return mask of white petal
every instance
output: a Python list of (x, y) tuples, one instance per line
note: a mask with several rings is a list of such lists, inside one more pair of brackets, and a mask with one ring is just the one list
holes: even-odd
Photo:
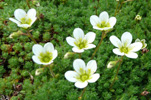
[(33, 53), (37, 56), (40, 56), (38, 55), (42, 52), (44, 52), (44, 51), (42, 46), (38, 44), (34, 44), (32, 48)]
[(46, 63), (41, 63), (44, 65), (51, 65), (49, 64), (53, 63), (52, 59), (50, 62)]
[(127, 57), (132, 58), (137, 58), (138, 57), (137, 53), (131, 52), (127, 53), (129, 54), (125, 54)]
[(75, 61), (74, 59), (73, 66), (75, 71), (80, 74), (81, 73), (80, 69), (83, 69), (83, 71), (86, 70), (85, 62), (81, 59), (76, 59)]
[(112, 27), (108, 27), (100, 28), (96, 26), (95, 26), (92, 28), (103, 31), (108, 30), (114, 28)]
[(132, 41), (132, 37), (131, 33), (127, 32), (124, 32), (121, 37), (121, 41), (124, 47), (125, 45), (126, 47), (130, 45)]
[(9, 18), (9, 20), (17, 24), (20, 24), (20, 22), (12, 18)]
[(114, 48), (116, 49), (113, 49), (113, 51), (115, 54), (123, 56), (125, 54), (121, 52), (120, 51), (118, 48)]
[(54, 51), (54, 47), (52, 43), (50, 42), (49, 42), (45, 44), (44, 47), (45, 51), (52, 52)]
[(32, 19), (36, 17), (36, 10), (32, 8), (33, 9), (29, 9), (27, 13), (28, 17)]
[(31, 26), (27, 24), (17, 24), (19, 28), (20, 27), (27, 28)]
[(18, 9), (16, 10), (15, 10), (14, 14), (15, 18), (19, 21), (21, 21), (21, 17), (22, 18), (26, 16), (26, 12), (22, 9)]
[(89, 80), (87, 81), (91, 83), (92, 83), (96, 82), (99, 78), (100, 76), (101, 75), (97, 73), (95, 74), (94, 74), (90, 77), (93, 77)]
[(39, 60), (37, 56), (33, 55), (35, 56), (32, 56), (32, 60), (36, 63), (38, 64), (42, 64), (40, 60)]
[(121, 41), (115, 36), (114, 35), (110, 37), (110, 40), (112, 44), (116, 47), (121, 47), (122, 45)]
[(100, 13), (99, 17), (102, 23), (102, 21), (108, 22), (109, 18), (109, 16), (107, 12), (106, 11), (102, 11), (104, 12)]
[(97, 47), (93, 44), (88, 44), (88, 47), (83, 49), (85, 49), (85, 50), (94, 48)]
[(53, 59), (51, 60), (54, 60), (58, 55), (58, 54), (57, 50), (55, 50), (51, 53), (53, 53)]
[(32, 21), (31, 23), (30, 26), (36, 21), (37, 17), (34, 17), (31, 19)]
[(96, 34), (94, 32), (89, 32), (85, 35), (85, 39), (89, 42), (87, 43), (91, 43), (95, 40)]
[(75, 39), (71, 37), (67, 37), (66, 40), (69, 45), (74, 46), (75, 46), (74, 41), (75, 43)]
[(90, 69), (91, 70), (91, 74), (94, 74), (92, 73), (96, 72), (97, 68), (97, 64), (95, 60), (90, 60), (87, 64), (86, 70), (88, 73)]
[(78, 74), (74, 71), (68, 71), (65, 73), (65, 77), (68, 81), (72, 82), (76, 82), (77, 81), (76, 76), (78, 76)]
[(131, 49), (129, 50), (135, 52), (140, 50), (142, 47), (142, 43), (140, 42), (136, 42), (132, 44), (127, 48)]
[(75, 47), (71, 49), (74, 50), (72, 51), (79, 53), (85, 52), (84, 51), (84, 49), (79, 49), (76, 47)]
[(92, 26), (96, 26), (98, 23), (102, 23), (101, 22), (98, 16), (94, 15), (93, 14), (90, 18), (90, 24), (91, 22)]
[(84, 33), (82, 29), (80, 28), (75, 28), (73, 32), (74, 37), (77, 41), (80, 37), (81, 38), (83, 39), (84, 37)]
[(77, 81), (75, 84), (76, 87), (79, 88), (85, 88), (88, 84), (88, 82), (87, 81), (83, 82)]
[(112, 28), (116, 23), (116, 18), (114, 17), (110, 17), (109, 20), (109, 22)]

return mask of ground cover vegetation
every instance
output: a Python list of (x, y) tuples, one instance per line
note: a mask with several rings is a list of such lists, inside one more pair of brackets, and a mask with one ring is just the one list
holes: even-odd
[[(151, 54), (150, 50), (151, 46), (151, 0), (0, 0), (0, 99), (5, 100), (9, 99), (12, 100), (75, 100), (79, 99), (84, 100), (151, 100)], [(112, 23), (103, 21), (96, 25), (95, 21), (89, 21), (99, 15), (102, 13), (108, 13), (109, 17), (114, 17)], [(17, 20), (14, 14), (17, 8), (26, 11), (28, 16), (21, 17), (19, 14)], [(78, 39), (74, 34), (74, 30), (78, 29), (84, 32), (83, 38)], [(131, 49), (131, 43), (135, 43), (141, 47)], [(130, 51), (138, 53), (131, 55), (127, 55)], [(130, 38), (129, 43), (124, 40)], [(31, 13), (27, 12), (32, 8)], [(77, 65), (82, 63), (84, 66)], [(124, 33), (128, 32), (126, 37)], [(119, 52), (115, 47), (119, 48)], [(113, 40), (119, 41), (117, 43)], [(74, 75), (76, 77), (69, 77)], [(81, 31), (77, 31), (83, 34)], [(15, 18), (17, 21), (14, 21)], [(27, 24), (29, 25), (22, 25)]]

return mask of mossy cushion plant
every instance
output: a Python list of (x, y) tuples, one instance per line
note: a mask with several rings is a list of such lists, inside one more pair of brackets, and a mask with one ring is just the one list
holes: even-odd
[[(4, 100), (8, 99), (13, 100), (75, 100), (79, 99), (86, 100), (150, 100), (151, 96), (150, 94), (151, 90), (151, 52), (149, 51), (151, 47), (151, 0), (73, 0), (1, 0), (0, 3), (0, 99)], [(140, 51), (135, 50), (138, 56), (132, 59), (125, 56), (118, 56), (114, 46), (119, 47), (120, 52), (128, 53), (126, 47), (123, 48), (112, 41), (113, 36), (121, 37), (124, 32), (130, 32), (133, 38), (131, 43), (135, 43), (139, 44), (142, 43), (142, 47)], [(78, 48), (79, 44), (75, 43), (75, 41), (66, 41), (67, 36), (74, 37), (73, 31), (77, 28), (81, 28), (85, 34), (91, 32), (97, 35), (91, 37), (91, 43), (97, 47), (95, 48), (88, 49), (81, 53), (72, 51), (73, 46), (81, 50), (82, 48)], [(95, 75), (96, 72), (99, 77), (94, 77), (93, 83), (89, 84), (83, 90), (74, 86), (73, 81), (85, 82), (87, 83), (93, 79), (90, 75)], [(75, 67), (76, 72), (72, 71), (74, 66), (73, 62), (80, 58), (85, 63), (87, 67), (80, 66), (81, 62), (75, 65), (85, 69), (81, 70), (82, 74), (78, 73), (78, 71)], [(89, 61), (98, 63), (97, 64), (97, 70), (94, 70), (93, 74), (89, 74), (87, 69)], [(58, 55), (52, 58), (53, 52), (49, 52), (45, 51), (46, 44), (52, 44), (47, 46), (52, 48), (52, 45), (55, 47), (54, 52), (56, 50)], [(36, 51), (33, 50), (34, 45), (40, 46), (41, 55)], [(72, 78), (73, 74), (70, 75), (64, 74), (71, 70), (76, 76)], [(14, 13), (18, 9), (19, 13), (17, 18)], [(107, 12), (109, 17), (101, 17), (103, 13), (107, 16)], [(92, 64), (91, 72), (95, 66), (96, 67), (94, 63)], [(35, 61), (44, 61), (41, 63), (35, 63)], [(86, 44), (81, 39), (80, 43)], [(28, 15), (28, 11), (34, 11)], [(22, 13), (27, 16), (19, 16)], [(69, 56), (64, 57), (67, 52)], [(110, 18), (114, 20), (110, 23)], [(28, 27), (19, 27), (23, 25)], [(33, 60), (32, 57), (39, 60)], [(85, 37), (83, 40), (87, 40)], [(48, 65), (43, 63), (49, 63)], [(83, 85), (78, 85), (79, 86), (85, 86)], [(14, 18), (13, 20), (9, 18)]]

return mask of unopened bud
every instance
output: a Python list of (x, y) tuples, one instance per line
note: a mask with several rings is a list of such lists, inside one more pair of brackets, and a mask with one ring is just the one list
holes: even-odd
[(67, 59), (71, 57), (76, 53), (73, 52), (68, 52), (64, 55), (64, 59)]
[(115, 66), (116, 65), (118, 61), (110, 61), (107, 66), (107, 68), (111, 68)]
[(22, 31), (16, 31), (18, 32), (14, 32), (9, 35), (9, 38), (12, 38), (17, 37), (22, 34)]
[(40, 75), (43, 71), (44, 68), (40, 68), (36, 70), (35, 74), (36, 76)]

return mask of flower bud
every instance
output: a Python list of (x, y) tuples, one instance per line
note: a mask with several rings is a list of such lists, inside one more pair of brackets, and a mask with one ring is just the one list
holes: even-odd
[(107, 68), (111, 68), (115, 66), (116, 65), (118, 61), (110, 61), (107, 66)]
[(40, 68), (36, 70), (35, 74), (36, 76), (40, 75), (43, 71), (44, 68)]
[(67, 59), (71, 57), (76, 53), (73, 52), (68, 52), (64, 55), (64, 59)]
[(147, 44), (148, 43), (144, 43), (146, 42), (145, 39), (140, 40), (140, 39), (137, 38), (135, 41), (136, 42), (141, 42), (142, 44), (142, 48), (140, 49), (142, 49), (146, 48)]
[(17, 37), (22, 34), (22, 31), (16, 31), (18, 32), (14, 32), (9, 35), (9, 38), (12, 38)]

